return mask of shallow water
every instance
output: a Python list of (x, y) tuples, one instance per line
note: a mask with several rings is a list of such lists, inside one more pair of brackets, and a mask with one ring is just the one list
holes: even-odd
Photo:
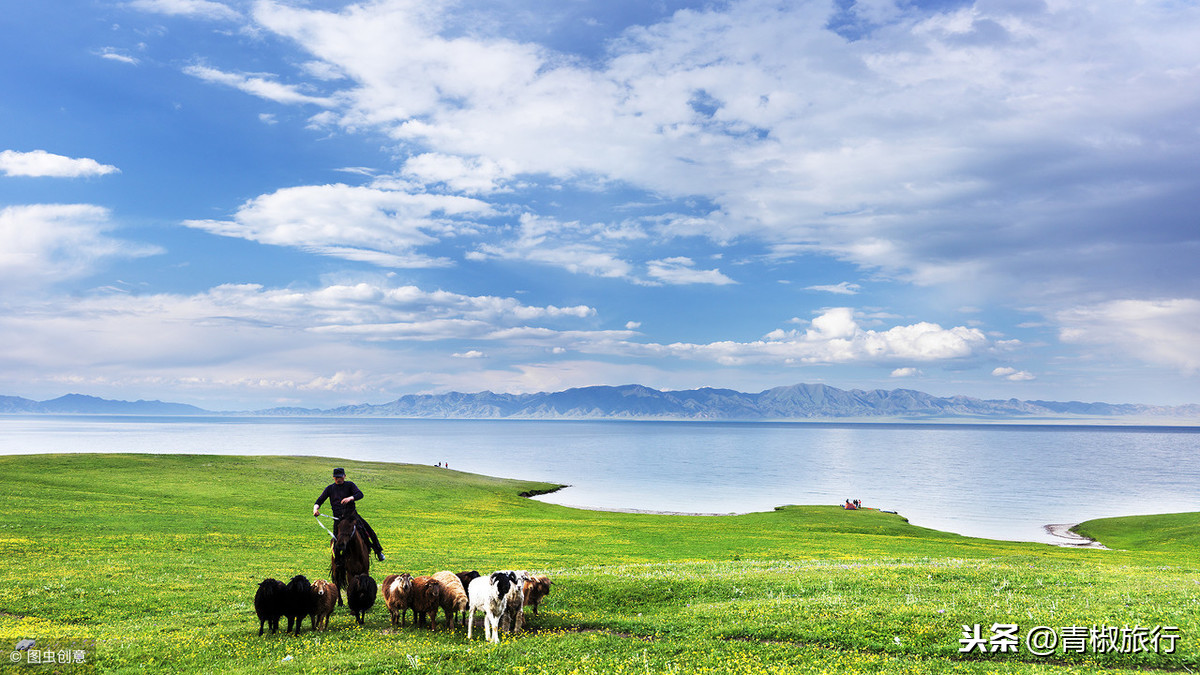
[[(1014, 540), (1053, 542), (1042, 526), (1109, 516), (1200, 510), (1199, 428), (974, 425), (837, 424), (582, 421), (200, 418), (67, 416), (0, 416), (0, 453), (103, 452), (301, 455), (432, 464), (446, 462), (454, 469), (499, 476), (568, 484), (572, 487), (541, 498), (545, 501), (582, 507), (717, 513), (769, 510), (780, 504), (840, 504), (846, 499), (861, 499), (864, 506), (895, 510), (917, 525), (969, 535)], [(313, 476), (314, 499), (327, 481), (327, 475)]]

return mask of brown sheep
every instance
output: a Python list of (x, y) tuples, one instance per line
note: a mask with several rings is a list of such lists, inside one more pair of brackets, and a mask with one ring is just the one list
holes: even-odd
[(446, 621), (446, 627), (452, 630), (454, 623), (454, 617), (457, 612), (466, 612), (469, 606), (466, 592), (459, 578), (455, 573), (448, 571), (441, 571), (432, 576), (443, 586), (443, 592), (441, 600), (441, 605)]
[(311, 591), (313, 598), (313, 610), (311, 616), (311, 626), (312, 630), (322, 629), (327, 631), (329, 617), (334, 611), (339, 594), (336, 585), (326, 580), (316, 580), (311, 586)]
[(524, 601), (525, 608), (532, 608), (534, 615), (538, 614), (538, 606), (544, 597), (548, 595), (550, 591), (551, 581), (546, 575), (535, 575), (525, 582), (523, 587)]
[(381, 589), (384, 597), (385, 602), (390, 614), (393, 627), (400, 625), (405, 625), (407, 611), (411, 608), (413, 580), (410, 574), (405, 573), (399, 575), (393, 574), (385, 578)]
[(430, 630), (434, 630), (437, 611), (441, 605), (443, 590), (442, 586), (437, 580), (430, 576), (421, 576), (412, 579), (412, 595), (411, 606), (414, 612), (414, 623), (419, 626), (428, 618)]

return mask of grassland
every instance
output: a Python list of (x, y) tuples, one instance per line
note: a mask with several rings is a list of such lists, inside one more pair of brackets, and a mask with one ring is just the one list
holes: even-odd
[[(738, 516), (698, 517), (589, 512), (524, 499), (518, 493), (553, 486), (478, 476), (430, 467), (317, 458), (83, 454), (0, 457), (0, 496), (6, 512), (0, 520), (0, 667), (20, 672), (399, 673), (1010, 673), (1193, 671), (1200, 669), (1200, 513), (1087, 522), (1079, 529), (1119, 550), (1087, 550), (975, 539), (914, 527), (896, 515), (808, 505)], [(371, 568), (377, 580), (392, 572), (516, 568), (549, 573), (555, 584), (530, 632), (505, 637), (500, 645), (466, 641), (465, 631), (392, 630), (380, 604), (360, 629), (343, 608), (334, 614), (329, 632), (258, 636), (252, 600), (258, 580), (303, 575), (328, 578), (327, 537), (311, 516), (311, 503), (340, 464), (367, 495), (360, 508), (382, 537), (390, 559)], [(1036, 657), (1022, 646), (1017, 653), (958, 653), (964, 626), (980, 625), (986, 638), (993, 623), (1054, 627), (1178, 627), (1175, 653), (1085, 650)], [(7, 652), (22, 638), (37, 638), (40, 645), (88, 643), (84, 666), (11, 665)]]

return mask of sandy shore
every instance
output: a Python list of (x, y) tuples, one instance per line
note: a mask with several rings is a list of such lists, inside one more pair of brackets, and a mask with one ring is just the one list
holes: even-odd
[(1078, 523), (1070, 523), (1066, 524), (1051, 524), (1043, 526), (1047, 533), (1059, 540), (1054, 545), (1070, 547), (1103, 549), (1108, 550), (1105, 546), (1093, 539), (1088, 538), (1071, 531)]

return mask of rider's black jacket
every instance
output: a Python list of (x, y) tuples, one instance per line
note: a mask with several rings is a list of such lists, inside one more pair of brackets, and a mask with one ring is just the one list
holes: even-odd
[[(340, 485), (333, 483), (327, 486), (315, 503), (319, 508), (326, 499), (330, 499), (333, 514), (335, 518), (341, 518), (346, 514), (356, 513), (355, 503), (363, 499), (364, 495), (352, 481), (346, 480)], [(345, 505), (341, 504), (342, 499), (353, 495), (355, 501)]]

